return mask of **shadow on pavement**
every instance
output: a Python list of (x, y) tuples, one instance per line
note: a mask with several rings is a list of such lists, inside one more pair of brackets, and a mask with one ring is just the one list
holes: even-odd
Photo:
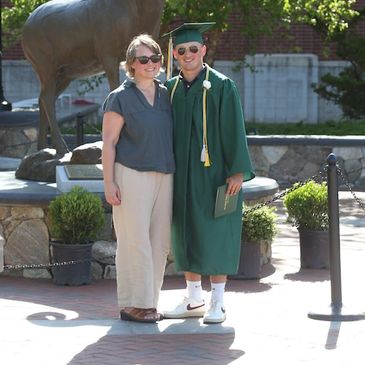
[(330, 274), (329, 270), (325, 269), (320, 270), (314, 269), (301, 269), (300, 271), (293, 273), (288, 273), (284, 275), (284, 279), (295, 281), (310, 282), (321, 282), (330, 280)]
[(72, 359), (68, 364), (70, 365), (85, 364), (89, 358), (97, 360), (99, 364), (148, 365), (175, 364), (190, 363), (196, 365), (202, 364), (219, 365), (227, 365), (243, 356), (245, 352), (238, 349), (231, 348), (235, 338), (235, 333), (221, 334), (204, 333), (194, 334), (163, 334), (157, 335), (117, 336), (105, 336), (101, 338), (95, 343), (90, 345)]

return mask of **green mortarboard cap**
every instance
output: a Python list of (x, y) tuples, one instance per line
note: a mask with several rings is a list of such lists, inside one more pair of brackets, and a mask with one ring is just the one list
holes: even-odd
[(202, 23), (185, 23), (173, 30), (165, 34), (161, 37), (169, 36), (173, 38), (173, 42), (174, 46), (178, 44), (196, 41), (196, 42), (203, 43), (202, 33), (210, 29), (216, 22), (206, 22)]

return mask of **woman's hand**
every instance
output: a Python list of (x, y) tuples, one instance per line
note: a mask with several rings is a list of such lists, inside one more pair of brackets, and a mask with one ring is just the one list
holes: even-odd
[(121, 195), (119, 187), (115, 182), (104, 182), (104, 191), (105, 197), (108, 203), (112, 205), (120, 205), (121, 203)]
[(242, 173), (238, 173), (231, 176), (226, 179), (226, 183), (228, 184), (226, 194), (231, 195), (235, 195), (241, 190), (243, 181), (243, 175)]

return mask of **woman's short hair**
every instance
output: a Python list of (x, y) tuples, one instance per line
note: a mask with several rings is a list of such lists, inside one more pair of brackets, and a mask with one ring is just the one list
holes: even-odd
[[(134, 37), (128, 47), (126, 53), (126, 60), (121, 64), (126, 73), (129, 78), (134, 78), (134, 69), (131, 67), (136, 57), (136, 52), (139, 46), (143, 45), (147, 47), (155, 54), (162, 54), (161, 49), (159, 45), (150, 35), (146, 34), (141, 34)], [(161, 66), (163, 62), (163, 56), (161, 60)]]

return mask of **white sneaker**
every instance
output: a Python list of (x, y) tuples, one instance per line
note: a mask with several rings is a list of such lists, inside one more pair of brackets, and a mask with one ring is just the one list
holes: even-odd
[(203, 317), (205, 312), (205, 305), (204, 300), (200, 301), (197, 301), (191, 298), (184, 297), (183, 301), (173, 309), (165, 311), (163, 313), (164, 318), (177, 319), (181, 318), (196, 317)]
[(203, 323), (207, 324), (224, 322), (226, 319), (226, 311), (223, 302), (212, 300), (210, 304), (210, 306), (203, 319)]

